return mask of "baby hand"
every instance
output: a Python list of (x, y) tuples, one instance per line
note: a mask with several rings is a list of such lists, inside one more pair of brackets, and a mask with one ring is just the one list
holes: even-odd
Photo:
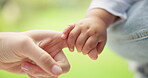
[(67, 27), (64, 31), (62, 36), (61, 36), (63, 39), (67, 39), (67, 43), (70, 51), (74, 51), (74, 48), (75, 46), (78, 52), (82, 52), (84, 54), (88, 54), (90, 58), (94, 60), (98, 58), (98, 53), (99, 55), (102, 51), (105, 45), (106, 41), (106, 29), (107, 27), (103, 20), (99, 18), (95, 17), (87, 17), (89, 18), (81, 19), (83, 20), (77, 22), (73, 24), (70, 24), (69, 27)]

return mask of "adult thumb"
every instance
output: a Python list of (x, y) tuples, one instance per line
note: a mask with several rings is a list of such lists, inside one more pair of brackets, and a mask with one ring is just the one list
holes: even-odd
[(29, 46), (25, 45), (28, 47), (26, 47), (24, 56), (28, 57), (29, 59), (33, 61), (41, 68), (48, 73), (53, 74), (51, 75), (57, 76), (61, 74), (62, 73), (62, 69), (50, 55), (45, 51), (32, 42), (32, 44), (27, 45)]

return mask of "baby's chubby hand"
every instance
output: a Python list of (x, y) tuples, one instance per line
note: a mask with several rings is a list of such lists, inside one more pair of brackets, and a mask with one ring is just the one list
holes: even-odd
[(102, 51), (105, 45), (106, 41), (106, 31), (107, 27), (105, 23), (101, 18), (95, 17), (87, 17), (73, 24), (70, 24), (64, 31), (62, 36), (61, 37), (61, 38), (66, 39), (67, 39), (67, 43), (70, 51), (74, 51), (74, 48), (75, 46), (78, 52), (82, 52), (84, 54), (88, 54), (91, 59), (96, 60), (98, 57), (98, 53), (99, 55)]

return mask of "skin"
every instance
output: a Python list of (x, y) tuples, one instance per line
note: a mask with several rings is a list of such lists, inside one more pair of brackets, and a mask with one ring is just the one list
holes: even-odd
[(69, 50), (73, 52), (74, 50), (74, 48), (75, 46), (78, 52), (82, 52), (84, 55), (88, 54), (88, 55), (91, 59), (95, 60), (99, 57), (98, 56), (102, 51), (106, 43), (107, 37), (107, 27), (115, 21), (116, 17), (116, 16), (113, 15), (106, 11), (102, 9), (93, 9), (89, 11), (88, 12), (85, 18), (75, 23), (71, 24), (64, 30), (62, 35), (61, 37), (62, 39), (66, 39), (67, 41), (67, 45), (68, 43)]
[[(31, 78), (57, 78), (60, 74), (68, 72), (70, 68), (70, 66), (67, 59), (64, 54), (61, 48), (57, 51), (58, 50), (53, 50), (52, 47), (50, 49), (52, 49), (52, 51), (47, 48), (43, 48), (43, 47), (47, 47), (50, 45), (48, 44), (47, 46), (46, 40), (48, 40), (48, 43), (53, 46), (55, 46), (56, 41), (59, 42), (60, 42), (61, 39), (61, 43), (59, 44), (63, 44), (66, 45), (64, 39), (63, 41), (60, 37), (62, 33), (60, 32), (53, 31), (47, 30), (31, 30), (33, 31), (17, 32), (4, 32), (0, 33), (1, 37), (0, 35), (0, 68), (1, 70), (5, 70), (9, 72), (23, 74), (29, 74), (27, 75)], [(57, 74), (53, 73), (51, 70), (54, 65), (55, 65), (62, 69), (60, 70), (62, 71)], [(56, 39), (60, 38), (59, 39), (59, 40)]]

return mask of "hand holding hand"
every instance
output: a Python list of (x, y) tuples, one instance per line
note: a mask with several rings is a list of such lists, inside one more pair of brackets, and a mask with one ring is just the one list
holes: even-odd
[[(32, 69), (27, 69), (30, 70), (33, 74), (33, 75), (38, 73), (39, 74), (39, 71), (36, 71), (38, 70), (42, 70), (40, 72), (44, 72), (45, 74), (38, 75), (40, 76), (37, 78), (43, 78), (43, 75), (44, 75), (44, 77), (46, 73), (47, 76), (57, 76), (64, 72), (67, 72), (69, 69), (69, 64), (67, 60), (62, 51), (61, 51), (55, 55), (54, 54), (54, 58), (47, 52), (38, 46), (40, 41), (46, 38), (51, 38), (55, 35), (62, 35), (58, 32), (45, 30), (36, 30), (32, 31), (29, 31), (25, 32), (17, 33), (8, 32), (0, 33), (1, 37), (0, 38), (0, 58), (0, 69), (2, 69), (10, 72), (17, 73), (22, 73), (20, 74), (27, 73), (23, 71), (21, 67), (25, 66), (27, 63), (30, 67), (31, 65), (32, 64), (23, 61), (30, 60), (34, 62), (34, 63), (31, 68), (34, 68)], [(37, 69), (35, 70), (33, 69)], [(30, 73), (29, 74), (30, 76)]]

